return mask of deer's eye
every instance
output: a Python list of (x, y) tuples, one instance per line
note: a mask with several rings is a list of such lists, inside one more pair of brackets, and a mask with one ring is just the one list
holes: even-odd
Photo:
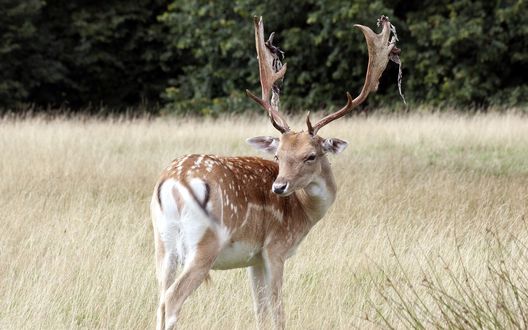
[(316, 155), (314, 154), (312, 154), (308, 156), (305, 160), (305, 162), (310, 162), (315, 160), (316, 159)]
[(276, 155), (274, 155), (274, 160), (277, 161), (278, 161), (278, 156)]

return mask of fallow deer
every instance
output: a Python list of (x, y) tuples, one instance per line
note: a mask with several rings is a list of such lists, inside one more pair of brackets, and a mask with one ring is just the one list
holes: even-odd
[[(317, 132), (324, 126), (348, 113), (364, 101), (370, 92), (377, 90), (378, 81), (386, 67), (390, 57), (397, 57), (399, 50), (395, 47), (396, 37), (389, 40), (392, 26), (387, 17), (382, 16), (377, 23), (383, 27), (378, 35), (366, 26), (356, 25), (364, 34), (368, 48), (369, 58), (365, 82), (360, 94), (354, 99), (347, 93), (347, 104), (340, 110), (325, 117), (313, 125), (308, 115), (306, 119), (307, 131), (293, 132), (279, 111), (278, 82), (285, 75), (286, 65), (282, 66), (278, 49), (271, 44), (272, 37), (265, 43), (262, 18), (254, 17), (254, 24), (262, 97), (258, 97), (246, 90), (248, 96), (264, 108), (273, 125), (281, 134), (279, 138), (266, 136), (251, 138), (246, 141), (257, 149), (274, 155), (275, 161), (254, 157), (227, 157), (212, 155), (189, 155), (176, 159), (162, 174), (155, 188), (151, 203), (156, 255), (156, 271), (160, 289), (160, 299), (157, 314), (157, 329), (174, 329), (182, 306), (187, 297), (206, 279), (211, 269), (228, 269), (247, 267), (251, 282), (254, 305), (258, 326), (262, 325), (266, 315), (270, 310), (275, 328), (284, 328), (284, 314), (281, 298), (284, 263), (290, 257), (309, 231), (324, 215), (336, 198), (336, 186), (327, 154), (338, 154), (346, 148), (347, 142), (334, 138), (321, 138)], [(176, 275), (177, 266), (182, 266), (181, 274)]]

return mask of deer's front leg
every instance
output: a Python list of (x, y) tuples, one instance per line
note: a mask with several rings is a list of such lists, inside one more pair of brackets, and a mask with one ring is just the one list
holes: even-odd
[(282, 301), (282, 293), (283, 273), (285, 260), (284, 253), (279, 249), (270, 248), (266, 249), (264, 257), (265, 261), (266, 271), (268, 275), (268, 283), (271, 294), (270, 301), (274, 328), (279, 329), (284, 329), (285, 325), (284, 314), (284, 309)]
[(255, 314), (257, 319), (257, 324), (259, 329), (264, 329), (265, 322), (267, 314), (269, 301), (269, 285), (267, 284), (266, 271), (264, 265), (256, 265), (248, 268), (248, 275), (250, 279), (251, 283), (252, 292), (254, 307)]

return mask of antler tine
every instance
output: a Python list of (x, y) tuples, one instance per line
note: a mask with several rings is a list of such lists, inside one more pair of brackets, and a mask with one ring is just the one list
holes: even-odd
[(274, 127), (282, 133), (289, 131), (290, 129), (286, 121), (279, 112), (278, 91), (274, 91), (274, 86), (278, 80), (283, 78), (287, 68), (286, 63), (279, 68), (273, 65), (277, 61), (279, 54), (273, 53), (271, 49), (279, 51), (278, 48), (274, 47), (271, 43), (273, 37), (271, 35), (268, 47), (264, 39), (264, 27), (262, 17), (255, 17), (254, 16), (254, 23), (256, 48), (259, 65), (259, 73), (262, 92), (261, 99), (246, 89), (246, 94), (253, 100), (266, 110), (271, 121)]
[[(368, 49), (369, 59), (364, 85), (359, 95), (354, 100), (347, 91), (347, 104), (338, 111), (326, 116), (310, 128), (311, 124), (308, 124), (308, 130), (314, 137), (319, 129), (331, 122), (343, 116), (359, 105), (364, 102), (371, 91), (377, 91), (379, 80), (386, 67), (389, 60), (389, 56), (393, 50), (395, 46), (396, 39), (394, 38), (389, 42), (391, 31), (391, 24), (387, 16), (382, 16), (378, 21), (378, 25), (382, 23), (382, 31), (378, 34), (374, 33), (370, 28), (359, 24), (353, 25), (362, 31), (365, 37)], [(309, 122), (308, 117), (306, 122)]]

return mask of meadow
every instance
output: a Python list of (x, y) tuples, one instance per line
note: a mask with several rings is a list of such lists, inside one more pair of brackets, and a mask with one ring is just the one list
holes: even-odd
[[(319, 132), (323, 136), (347, 139), (350, 147), (331, 160), (338, 185), (337, 202), (311, 232), (285, 267), (284, 297), (288, 329), (449, 328), (527, 328), (528, 309), (528, 118), (517, 113), (470, 115), (442, 114), (354, 117), (332, 123)], [(264, 116), (254, 118), (226, 118), (215, 120), (163, 118), (150, 119), (121, 119), (58, 118), (0, 119), (0, 329), (154, 329), (157, 300), (152, 232), (148, 210), (151, 193), (160, 171), (176, 157), (188, 153), (211, 153), (225, 155), (248, 155), (257, 154), (243, 141), (251, 136), (277, 134)], [(181, 322), (182, 329), (256, 329), (248, 280), (244, 269), (211, 272), (212, 282), (199, 288), (184, 305)], [(303, 129), (303, 118), (297, 118), (291, 126)]]

